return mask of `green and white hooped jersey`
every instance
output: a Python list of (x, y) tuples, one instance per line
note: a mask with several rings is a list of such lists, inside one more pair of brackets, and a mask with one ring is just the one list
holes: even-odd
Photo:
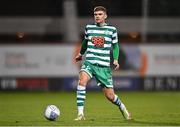
[(86, 24), (85, 34), (85, 38), (87, 41), (86, 59), (86, 61), (87, 61), (93, 64), (97, 64), (102, 66), (106, 66), (109, 67), (110, 65), (110, 52), (112, 44), (113, 43), (118, 43), (118, 38), (117, 29), (113, 26), (108, 25), (106, 24), (102, 26), (98, 26), (95, 24), (89, 25), (91, 24), (87, 25)]

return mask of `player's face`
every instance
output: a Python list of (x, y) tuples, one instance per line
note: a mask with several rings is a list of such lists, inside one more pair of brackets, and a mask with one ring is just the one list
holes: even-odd
[(107, 17), (106, 13), (103, 11), (95, 11), (94, 14), (94, 18), (95, 22), (99, 24), (99, 23), (102, 24), (100, 23), (105, 23), (105, 20)]

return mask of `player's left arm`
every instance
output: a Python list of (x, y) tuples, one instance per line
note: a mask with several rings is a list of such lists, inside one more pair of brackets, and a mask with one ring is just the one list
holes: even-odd
[(115, 67), (114, 70), (115, 70), (119, 69), (119, 65), (118, 61), (119, 55), (119, 44), (118, 43), (114, 43), (112, 44), (113, 50), (113, 56), (114, 60), (113, 63)]
[(117, 29), (115, 28), (114, 32), (113, 30), (112, 40), (113, 54), (114, 61), (113, 62), (114, 67), (115, 66), (114, 70), (115, 70), (119, 69), (119, 65), (118, 61), (119, 55), (119, 47), (118, 38)]

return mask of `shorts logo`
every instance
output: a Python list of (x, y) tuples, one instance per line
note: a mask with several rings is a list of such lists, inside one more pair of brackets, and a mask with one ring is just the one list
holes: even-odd
[(90, 67), (87, 65), (82, 65), (81, 69), (82, 68), (83, 69), (90, 70)]
[(87, 68), (85, 69), (90, 70), (90, 67), (88, 66), (85, 67)]
[(92, 39), (91, 39), (93, 44), (94, 44), (95, 47), (103, 48), (104, 47), (105, 39), (104, 37), (92, 37)]
[(83, 70), (86, 66), (84, 65), (82, 66)]
[(108, 79), (108, 81), (111, 85), (112, 83), (112, 78)]

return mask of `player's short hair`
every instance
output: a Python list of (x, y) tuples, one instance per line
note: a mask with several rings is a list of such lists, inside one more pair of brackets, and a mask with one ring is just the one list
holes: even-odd
[(102, 11), (106, 13), (107, 13), (107, 11), (105, 7), (101, 6), (97, 6), (94, 8), (94, 12), (98, 11)]

